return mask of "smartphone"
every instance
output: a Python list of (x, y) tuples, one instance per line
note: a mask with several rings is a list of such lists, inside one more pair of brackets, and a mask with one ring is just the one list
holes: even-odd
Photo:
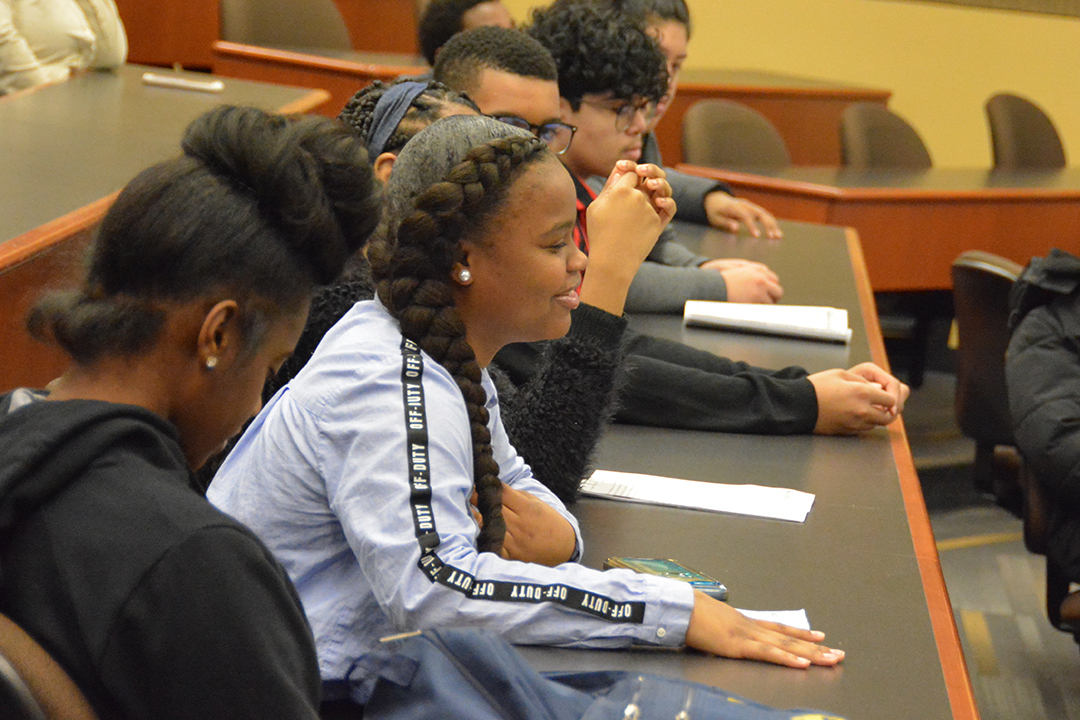
[(718, 600), (725, 601), (728, 596), (728, 590), (722, 583), (708, 576), (687, 567), (672, 559), (611, 557), (606, 560), (603, 569), (624, 568), (647, 574), (670, 578), (690, 583), (694, 588)]

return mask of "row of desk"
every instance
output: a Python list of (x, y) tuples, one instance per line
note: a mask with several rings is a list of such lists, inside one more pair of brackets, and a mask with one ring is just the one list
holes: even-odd
[[(978, 717), (902, 423), (858, 438), (769, 437), (616, 426), (601, 443), (599, 466), (703, 480), (781, 485), (815, 493), (818, 499), (806, 523), (799, 524), (587, 499), (575, 505), (586, 537), (585, 563), (598, 567), (608, 555), (670, 556), (725, 580), (736, 606), (761, 609), (807, 608), (811, 622), (849, 655), (841, 667), (803, 671), (711, 657), (689, 651), (579, 651), (525, 647), (526, 656), (541, 669), (629, 668), (702, 681), (775, 706), (824, 708), (851, 718)], [(326, 94), (227, 79), (224, 94), (211, 95), (144, 87), (139, 80), (143, 68), (127, 67), (115, 74), (84, 74), (66, 83), (0, 101), (0, 301), (4, 308), (0, 336), (0, 392), (18, 385), (43, 385), (63, 368), (62, 358), (29, 341), (21, 329), (22, 313), (43, 286), (69, 278), (88, 234), (118, 189), (141, 168), (176, 153), (181, 132), (192, 118), (220, 102), (253, 104), (268, 108), (303, 110), (316, 106)], [(785, 222), (786, 239), (779, 242), (732, 236), (688, 224), (679, 227), (685, 241), (708, 255), (749, 257), (767, 262), (783, 276), (788, 302), (837, 305), (849, 309), (856, 333), (851, 345), (843, 346), (682, 328), (676, 317), (646, 316), (631, 318), (636, 328), (770, 368), (799, 363), (813, 371), (884, 358), (860, 246), (852, 230)], [(829, 268), (829, 272), (807, 273), (807, 267)]]
[[(771, 72), (721, 69), (692, 69), (681, 73), (678, 93), (655, 131), (666, 162), (671, 166), (681, 161), (681, 123), (686, 110), (698, 100), (713, 98), (735, 100), (756, 109), (772, 121), (783, 137), (795, 164), (840, 164), (839, 124), (843, 110), (853, 102), (887, 103), (891, 93), (881, 89), (865, 88)], [(271, 48), (221, 41), (213, 45), (214, 72), (221, 75), (327, 89), (333, 98), (325, 107), (326, 114), (335, 115), (357, 90), (376, 80), (388, 81), (403, 75), (417, 74), (427, 70), (426, 63), (419, 56), (391, 53), (315, 51), (298, 48)]]
[(964, 250), (982, 250), (1002, 255), (1024, 266), (1032, 256), (1044, 255), (1055, 246), (1080, 255), (1080, 168), (1046, 171), (1005, 171), (978, 169), (879, 170), (830, 167), (793, 167), (781, 170), (750, 170), (716, 169), (682, 165), (678, 169), (724, 181), (739, 195), (761, 204), (779, 217), (857, 228), (874, 291), (912, 291), (952, 289), (950, 270), (953, 260)]
[(197, 116), (222, 103), (250, 105), (283, 112), (308, 112), (328, 99), (326, 92), (225, 78), (223, 93), (206, 93), (146, 86), (141, 81), (142, 72), (154, 69), (127, 64), (116, 72), (86, 72), (57, 85), (41, 87), (0, 98), (0, 308), (0, 392), (21, 385), (39, 386), (55, 377), (67, 362), (61, 352), (31, 341), (23, 330), (23, 316), (45, 286), (70, 279), (80, 269), (80, 259), (91, 232), (120, 189), (143, 168), (180, 153), (179, 143), (184, 129)]
[[(526, 648), (526, 656), (541, 670), (620, 669), (680, 676), (719, 687), (777, 707), (821, 709), (852, 718), (978, 718), (922, 495), (901, 421), (859, 437), (781, 437), (699, 432), (628, 426), (612, 426), (600, 444), (597, 467), (712, 482), (748, 483), (814, 492), (815, 504), (804, 524), (587, 498), (572, 507), (581, 522), (585, 544), (584, 563), (598, 568), (608, 556), (672, 557), (727, 584), (734, 607), (761, 610), (806, 609), (813, 628), (826, 632), (826, 643), (848, 653), (840, 667), (797, 670), (712, 657), (692, 651), (643, 650), (595, 652), (541, 648)], [(850, 346), (682, 327), (678, 317), (653, 315), (632, 317), (632, 328), (764, 367), (802, 366), (813, 372), (872, 360), (884, 365), (885, 357), (858, 239), (851, 229), (783, 221), (784, 241), (757, 240), (684, 224), (677, 226), (682, 240), (704, 254), (752, 258), (770, 264), (785, 281), (785, 303), (830, 305), (847, 309), (854, 334)], [(807, 272), (807, 268), (828, 268), (828, 272)]]

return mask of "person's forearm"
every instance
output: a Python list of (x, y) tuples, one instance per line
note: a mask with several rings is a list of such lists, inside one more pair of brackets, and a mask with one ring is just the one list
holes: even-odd
[(727, 299), (727, 288), (721, 272), (694, 267), (673, 267), (648, 261), (641, 264), (627, 295), (626, 312), (682, 313), (686, 300), (715, 300), (722, 301)]
[(566, 503), (576, 498), (580, 482), (588, 473), (590, 459), (604, 427), (611, 417), (616, 389), (621, 378), (622, 340), (627, 321), (583, 304), (574, 312), (572, 327), (567, 336), (551, 343), (510, 346), (496, 356), (494, 366), (522, 382), (509, 396), (500, 385), (500, 404), (503, 421), (512, 444), (531, 467), (534, 476)]

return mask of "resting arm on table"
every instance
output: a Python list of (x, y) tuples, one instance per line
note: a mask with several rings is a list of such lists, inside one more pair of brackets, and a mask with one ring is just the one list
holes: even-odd
[(630, 287), (626, 303), (626, 311), (633, 312), (681, 313), (686, 300), (706, 300), (740, 302), (773, 303), (782, 298), (783, 290), (775, 273), (761, 263), (740, 259), (711, 259), (693, 253), (675, 239), (674, 228), (668, 227), (661, 234), (646, 262), (642, 263)]
[(869, 362), (847, 370), (832, 370), (809, 375), (802, 368), (790, 367), (775, 371), (758, 368), (663, 339), (634, 333), (628, 341), (628, 379), (620, 394), (620, 407), (615, 419), (626, 423), (701, 430), (773, 434), (817, 433), (822, 434), (850, 434), (891, 422), (902, 409), (909, 392), (907, 386)]

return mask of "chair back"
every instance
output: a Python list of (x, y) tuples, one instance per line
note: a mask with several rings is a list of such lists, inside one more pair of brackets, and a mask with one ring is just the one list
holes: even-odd
[(97, 716), (81, 692), (64, 670), (39, 644), (9, 618), (0, 614), (0, 718), (7, 720), (97, 720)]
[(983, 251), (968, 251), (961, 254), (952, 265), (954, 306), (959, 342), (957, 352), (957, 381), (954, 410), (957, 422), (963, 434), (989, 446), (1015, 444), (1007, 399), (1005, 376), (1005, 354), (1009, 339), (1007, 326), (1009, 292), (1022, 270), (1021, 266), (1005, 258)]
[(351, 50), (352, 46), (346, 24), (333, 0), (220, 0), (221, 39), (232, 42), (264, 47), (341, 50)]
[(920, 135), (905, 119), (878, 103), (856, 102), (845, 108), (841, 118), (841, 148), (842, 164), (847, 167), (860, 168), (901, 168), (922, 169), (932, 167), (931, 157)]
[(684, 162), (711, 167), (742, 167), (785, 168), (791, 165), (790, 155), (782, 136), (767, 118), (751, 108), (730, 100), (710, 99), (696, 102), (686, 112), (682, 121), (682, 145)]
[(985, 110), (991, 136), (995, 169), (1057, 169), (1065, 167), (1066, 161), (1064, 150), (1060, 137), (1051, 119), (1037, 104), (1025, 98), (1010, 94), (997, 94), (986, 101)]

